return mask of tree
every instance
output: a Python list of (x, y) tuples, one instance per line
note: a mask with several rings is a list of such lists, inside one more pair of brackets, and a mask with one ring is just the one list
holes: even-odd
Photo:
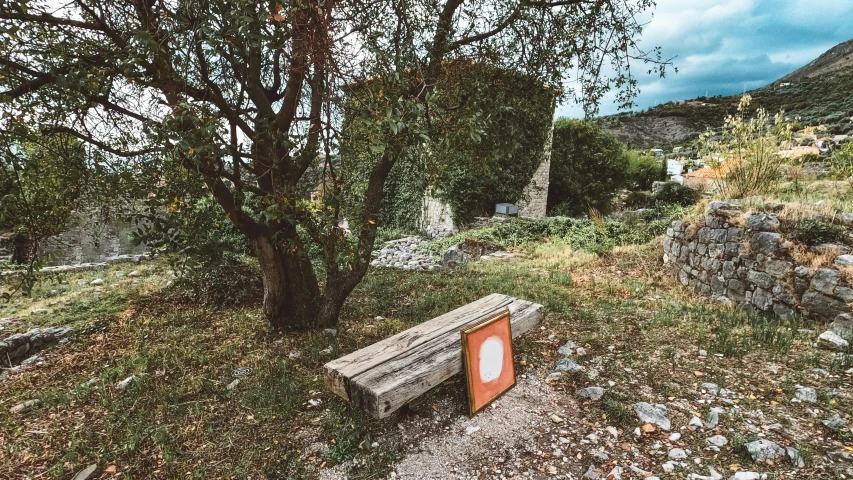
[(626, 149), (625, 154), (628, 159), (628, 172), (629, 186), (632, 190), (647, 191), (651, 190), (652, 186), (655, 181), (662, 181), (666, 179), (666, 160), (659, 161), (652, 156), (646, 155), (641, 155), (635, 151)]
[[(647, 62), (662, 75), (669, 63), (661, 59), (659, 51), (642, 52), (633, 40), (642, 31), (634, 16), (654, 5), (652, 0), (617, 2), (598, 0), (393, 0), (332, 2), (327, 0), (248, 1), (75, 0), (62, 6), (34, 0), (11, 0), (0, 11), (0, 88), (3, 135), (14, 135), (19, 123), (48, 132), (63, 132), (89, 143), (112, 159), (126, 159), (134, 169), (172, 171), (176, 166), (201, 179), (232, 223), (253, 243), (264, 281), (264, 312), (275, 329), (299, 329), (334, 325), (346, 297), (367, 273), (385, 184), (392, 167), (411, 150), (442, 145), (442, 122), (461, 106), (446, 99), (436, 85), (446, 60), (462, 58), (519, 71), (554, 86), (563, 85), (568, 71), (578, 72), (576, 98), (583, 98), (590, 114), (607, 89), (618, 88), (620, 105), (630, 105), (637, 88), (629, 68), (632, 63)], [(340, 168), (318, 160), (321, 152), (329, 159), (337, 148), (344, 121), (345, 90), (363, 82), (372, 82), (369, 96), (358, 97), (360, 114), (346, 122), (364, 132), (374, 156)], [(309, 168), (321, 168), (324, 195), (320, 207), (310, 207), (297, 186)], [(155, 183), (165, 204), (183, 192), (174, 191), (167, 176)], [(324, 252), (318, 276), (307, 253), (309, 241)], [(476, 128), (480, 115), (473, 115), (469, 124)], [(344, 214), (351, 230), (339, 226)]]
[(628, 171), (629, 160), (623, 145), (593, 122), (560, 118), (554, 124), (548, 204), (548, 209), (562, 215), (575, 216), (586, 214), (593, 208), (601, 212), (609, 211), (612, 198), (616, 191), (627, 186), (629, 179)]
[(27, 142), (15, 144), (3, 144), (0, 149), (0, 227), (10, 233), (13, 245), (12, 263), (22, 265), (32, 265), (37, 259), (38, 250), (44, 240), (61, 232), (71, 220), (73, 211), (85, 190), (88, 173), (84, 145), (77, 139), (67, 135), (56, 135), (49, 137), (33, 137)]

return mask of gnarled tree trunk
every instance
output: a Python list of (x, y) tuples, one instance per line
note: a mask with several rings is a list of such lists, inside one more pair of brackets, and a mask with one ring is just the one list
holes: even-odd
[[(303, 330), (330, 326), (330, 320), (320, 315), (321, 295), (317, 280), (309, 258), (303, 252), (284, 249), (268, 236), (260, 236), (255, 239), (255, 248), (262, 275), (264, 290), (263, 308), (265, 315), (275, 330)], [(337, 317), (331, 321), (332, 326)]]

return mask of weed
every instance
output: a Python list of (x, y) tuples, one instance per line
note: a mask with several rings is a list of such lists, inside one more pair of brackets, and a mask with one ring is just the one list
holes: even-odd
[(625, 406), (622, 400), (610, 393), (605, 395), (602, 407), (607, 418), (627, 429), (632, 428), (635, 423), (635, 418), (631, 409)]

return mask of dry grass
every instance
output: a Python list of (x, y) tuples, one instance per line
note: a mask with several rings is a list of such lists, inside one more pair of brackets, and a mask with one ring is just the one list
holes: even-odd
[(810, 250), (808, 246), (798, 243), (793, 243), (789, 249), (791, 256), (798, 265), (808, 266), (812, 274), (821, 268), (833, 266), (834, 261), (838, 254), (837, 250), (831, 249), (827, 249), (817, 252)]

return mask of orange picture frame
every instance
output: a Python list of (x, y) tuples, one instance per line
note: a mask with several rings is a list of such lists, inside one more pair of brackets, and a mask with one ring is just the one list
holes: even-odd
[(467, 380), (470, 415), (474, 415), (515, 386), (516, 382), (512, 344), (512, 330), (509, 310), (503, 310), (473, 327), (461, 332), (463, 356)]

